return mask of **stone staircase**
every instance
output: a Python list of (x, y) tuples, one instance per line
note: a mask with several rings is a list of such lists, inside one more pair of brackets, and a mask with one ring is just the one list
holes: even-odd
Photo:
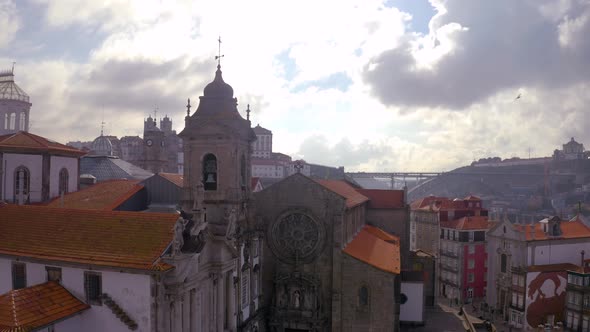
[(135, 330), (138, 328), (138, 324), (131, 318), (128, 315), (108, 294), (104, 293), (101, 296), (103, 303), (110, 309), (116, 317), (120, 319), (130, 330)]

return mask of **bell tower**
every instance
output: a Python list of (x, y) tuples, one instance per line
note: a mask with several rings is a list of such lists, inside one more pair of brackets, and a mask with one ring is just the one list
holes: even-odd
[(187, 108), (187, 115), (185, 119), (185, 128), (179, 135), (183, 141), (185, 161), (182, 209), (186, 212), (197, 210), (205, 214), (209, 231), (216, 235), (225, 235), (232, 226), (227, 215), (229, 210), (238, 215), (243, 214), (246, 202), (250, 195), (250, 185), (251, 169), (250, 164), (251, 144), (256, 138), (248, 120), (242, 118), (237, 109), (237, 100), (233, 95), (233, 88), (223, 81), (220, 63), (218, 64), (214, 80), (205, 87), (203, 96), (199, 97), (199, 104), (194, 114), (190, 114), (190, 99)]

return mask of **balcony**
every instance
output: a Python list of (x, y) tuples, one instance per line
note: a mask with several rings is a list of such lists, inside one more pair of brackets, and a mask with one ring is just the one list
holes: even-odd
[(457, 272), (459, 271), (458, 267), (457, 267), (450, 265), (442, 265), (440, 266), (442, 270), (450, 271), (453, 272)]

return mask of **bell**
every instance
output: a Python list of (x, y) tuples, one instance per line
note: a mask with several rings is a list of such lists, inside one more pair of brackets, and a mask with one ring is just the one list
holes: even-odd
[(208, 183), (213, 183), (217, 182), (215, 181), (213, 173), (209, 173), (207, 176), (207, 178), (205, 182)]

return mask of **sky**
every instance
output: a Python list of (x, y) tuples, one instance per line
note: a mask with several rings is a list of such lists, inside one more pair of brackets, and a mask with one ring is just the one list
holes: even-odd
[(290, 1), (256, 0), (206, 0), (188, 1), (138, 0), (79, 1), (75, 0), (0, 0), (0, 69), (9, 69), (15, 60), (15, 82), (31, 96), (31, 132), (59, 141), (91, 140), (99, 135), (103, 120), (105, 134), (121, 136), (142, 134), (145, 117), (169, 115), (177, 131), (183, 128), (187, 97), (195, 107), (205, 85), (213, 79), (220, 35), (223, 79), (233, 87), (243, 116), (249, 103), (253, 126), (258, 124), (273, 131), (273, 149), (313, 163), (344, 167), (349, 171), (445, 171), (471, 163), (475, 159), (496, 156), (504, 158), (548, 156), (572, 137), (588, 146), (590, 142), (590, 92), (590, 0), (386, 0), (306, 0)]

